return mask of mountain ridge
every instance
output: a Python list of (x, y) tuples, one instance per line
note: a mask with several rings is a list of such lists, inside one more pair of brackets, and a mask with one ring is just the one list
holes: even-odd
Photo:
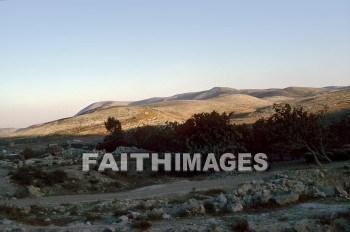
[[(172, 121), (183, 122), (191, 116), (196, 113), (216, 111), (221, 112), (230, 112), (234, 111), (236, 116), (232, 118), (234, 123), (254, 123), (258, 118), (269, 116), (273, 111), (271, 106), (275, 103), (288, 103), (294, 105), (300, 105), (311, 111), (317, 111), (323, 109), (325, 105), (329, 105), (329, 113), (342, 113), (350, 111), (350, 88), (346, 87), (336, 88), (336, 90), (327, 91), (320, 88), (293, 88), (283, 90), (298, 97), (287, 97), (279, 96), (258, 98), (250, 95), (241, 93), (221, 94), (227, 90), (215, 89), (208, 94), (204, 91), (181, 95), (180, 98), (198, 98), (195, 100), (177, 100), (177, 96), (169, 100), (164, 100), (142, 105), (126, 105), (122, 106), (118, 105), (112, 106), (108, 104), (94, 109), (82, 114), (71, 117), (40, 124), (20, 130), (9, 135), (10, 137), (27, 136), (70, 135), (88, 135), (105, 134), (107, 133), (104, 127), (104, 121), (109, 117), (114, 117), (121, 121), (123, 129), (129, 129), (145, 125), (159, 125), (164, 124), (168, 121)], [(250, 94), (259, 92), (262, 96), (264, 90), (243, 90)], [(210, 96), (218, 96), (203, 100), (197, 100)], [(276, 91), (276, 89), (269, 89), (264, 92)], [(228, 92), (237, 90), (228, 89)]]

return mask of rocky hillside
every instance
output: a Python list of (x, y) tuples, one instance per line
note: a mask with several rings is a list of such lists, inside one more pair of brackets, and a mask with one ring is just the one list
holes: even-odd
[(274, 97), (278, 96), (281, 97), (295, 98), (315, 96), (323, 93), (341, 90), (348, 87), (340, 87), (332, 86), (330, 87), (321, 88), (301, 87), (290, 87), (282, 89), (275, 89), (277, 88), (269, 89), (238, 89), (223, 87), (215, 87), (209, 90), (202, 91), (198, 92), (193, 92), (180, 94), (169, 97), (156, 97), (133, 102), (128, 105), (142, 105), (160, 102), (172, 101), (183, 100), (206, 100), (214, 98), (219, 96), (233, 94), (244, 94), (255, 97), (259, 98)]
[[(307, 110), (314, 111), (320, 110), (327, 106), (328, 112), (334, 115), (341, 114), (349, 111), (350, 107), (350, 89), (340, 90), (336, 91), (331, 88), (333, 90), (321, 91), (320, 89), (300, 88), (287, 88), (288, 93), (299, 93), (298, 97), (286, 96), (273, 96), (273, 94), (265, 94), (263, 98), (250, 96), (257, 93), (257, 91), (244, 94), (224, 94), (205, 100), (178, 100), (164, 101), (142, 105), (113, 106), (109, 105), (96, 108), (80, 115), (50, 122), (24, 129), (10, 135), (11, 136), (41, 136), (58, 134), (65, 135), (82, 135), (105, 134), (104, 122), (110, 115), (120, 120), (124, 129), (132, 128), (144, 125), (158, 125), (163, 124), (168, 121), (176, 121), (181, 122), (185, 120), (195, 113), (216, 111), (221, 112), (229, 112), (234, 111), (233, 123), (251, 123), (255, 121), (259, 118), (269, 116), (272, 112), (272, 104), (277, 103), (286, 102), (295, 105), (303, 105)], [(300, 97), (300, 93), (305, 94), (307, 97)], [(226, 89), (228, 91), (234, 90)], [(205, 96), (196, 94), (199, 96)]]

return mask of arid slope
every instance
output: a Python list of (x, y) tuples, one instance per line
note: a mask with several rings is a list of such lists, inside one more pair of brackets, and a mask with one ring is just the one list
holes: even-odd
[(237, 116), (233, 118), (233, 122), (238, 123), (251, 123), (261, 117), (266, 117), (272, 113), (272, 105), (275, 103), (287, 102), (293, 105), (300, 105), (311, 111), (322, 110), (326, 105), (328, 108), (328, 112), (335, 115), (350, 111), (350, 89), (344, 89), (346, 90), (322, 92), (314, 96), (291, 98), (293, 97), (280, 96), (266, 97), (262, 99), (244, 94), (232, 94), (222, 95), (206, 100), (186, 100), (164, 101), (150, 104), (133, 106), (115, 106), (97, 109), (85, 114), (42, 124), (25, 129), (12, 134), (9, 136), (42, 136), (58, 134), (67, 135), (82, 135), (105, 134), (104, 122), (110, 115), (121, 121), (123, 129), (128, 129), (143, 125), (158, 125), (163, 124), (167, 121), (176, 121), (181, 122), (185, 120), (195, 113), (216, 111), (221, 112), (230, 112), (234, 111)]

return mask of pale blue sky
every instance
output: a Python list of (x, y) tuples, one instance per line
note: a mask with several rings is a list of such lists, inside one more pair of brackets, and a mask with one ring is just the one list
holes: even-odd
[(0, 0), (0, 127), (23, 127), (59, 118), (71, 116), (90, 103), (105, 100), (136, 100), (156, 96), (167, 96), (183, 92), (204, 90), (217, 86), (240, 88), (262, 88), (296, 86), (308, 86), (349, 85), (349, 39), (349, 0), (200, 0), (49, 0)]

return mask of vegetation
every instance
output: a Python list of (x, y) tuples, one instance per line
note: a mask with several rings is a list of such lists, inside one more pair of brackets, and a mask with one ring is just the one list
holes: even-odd
[(20, 185), (33, 185), (38, 187), (45, 186), (52, 186), (59, 183), (63, 183), (66, 179), (67, 181), (67, 176), (65, 172), (61, 170), (54, 170), (56, 171), (47, 172), (38, 167), (21, 167), (23, 168), (19, 168), (11, 177), (11, 180), (15, 182)]
[(140, 220), (135, 220), (133, 221), (131, 226), (136, 229), (143, 230), (141, 231), (148, 230), (152, 225), (152, 224), (146, 220), (144, 219)]
[(30, 148), (26, 148), (22, 151), (21, 155), (22, 155), (24, 159), (39, 158), (41, 158), (45, 156), (45, 151), (39, 151), (33, 150)]
[(105, 149), (108, 152), (113, 152), (117, 147), (122, 145), (123, 143), (123, 136), (122, 129), (120, 121), (116, 119), (113, 117), (108, 117), (107, 121), (105, 122), (105, 126), (107, 130), (110, 134), (105, 137), (102, 143), (97, 144), (97, 149), (101, 150)]
[(237, 125), (229, 123), (234, 112), (221, 114), (217, 112), (195, 114), (183, 123), (172, 122), (159, 126), (143, 126), (127, 131), (122, 131), (120, 122), (114, 118), (108, 118), (105, 124), (106, 129), (110, 132), (110, 135), (106, 136), (103, 143), (97, 146), (98, 149), (104, 149), (109, 152), (113, 151), (119, 146), (133, 146), (159, 152), (191, 152), (189, 153), (199, 152), (205, 154), (212, 152), (218, 155), (228, 152), (234, 153), (239, 152), (246, 152), (257, 153), (262, 152), (268, 154), (278, 154), (283, 157), (284, 154), (305, 154), (307, 152), (314, 162), (320, 165), (322, 161), (330, 162), (334, 159), (341, 159), (342, 154), (335, 155), (327, 151), (331, 149), (337, 148), (344, 144), (350, 143), (350, 116), (344, 116), (340, 121), (330, 121), (326, 116), (326, 110), (314, 113), (307, 112), (301, 107), (293, 107), (289, 104), (281, 105), (273, 105), (274, 112), (269, 118), (262, 118), (251, 125)]

